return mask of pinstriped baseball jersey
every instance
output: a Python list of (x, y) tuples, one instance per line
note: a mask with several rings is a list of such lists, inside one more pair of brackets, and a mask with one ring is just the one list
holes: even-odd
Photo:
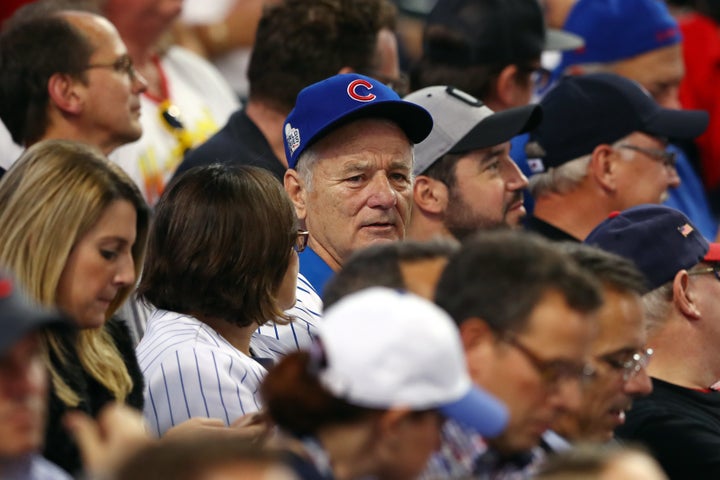
[(273, 322), (268, 322), (259, 328), (258, 333), (276, 339), (290, 350), (304, 349), (309, 347), (322, 320), (322, 301), (316, 290), (303, 275), (299, 273), (297, 282), (295, 306), (286, 312), (295, 319), (290, 325), (279, 325)]
[[(149, 319), (146, 333), (137, 348), (138, 361), (145, 377), (145, 402), (144, 415), (156, 435), (162, 435), (171, 427), (193, 417), (217, 418), (228, 424), (242, 415), (258, 411), (261, 406), (258, 392), (259, 386), (267, 371), (261, 364), (236, 349), (209, 326), (191, 316), (158, 309)], [(262, 348), (268, 348), (266, 342)]]

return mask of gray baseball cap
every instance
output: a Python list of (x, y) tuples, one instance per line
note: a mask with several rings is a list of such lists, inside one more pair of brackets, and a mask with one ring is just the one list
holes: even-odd
[(542, 118), (542, 108), (538, 105), (529, 105), (510, 109), (499, 112), (495, 112), (471, 95), (452, 86), (432, 86), (413, 92), (403, 99), (424, 107), (432, 115), (434, 123), (431, 133), (415, 147), (415, 156), (414, 173), (419, 176), (446, 153), (464, 153), (474, 150), (486, 148), (506, 142), (515, 136), (533, 129), (539, 124)]

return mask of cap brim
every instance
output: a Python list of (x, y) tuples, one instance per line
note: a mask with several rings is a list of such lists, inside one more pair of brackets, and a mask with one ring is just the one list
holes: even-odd
[(573, 33), (555, 29), (547, 29), (546, 33), (544, 51), (565, 51), (574, 50), (582, 47), (586, 44), (583, 38)]
[(439, 407), (439, 411), (446, 417), (454, 420), (476, 431), (484, 437), (491, 438), (498, 436), (505, 428), (509, 419), (509, 414), (506, 406), (493, 396), (474, 386), (462, 397), (456, 401)]
[(710, 243), (709, 249), (703, 258), (703, 261), (708, 262), (720, 262), (720, 243)]
[(646, 127), (643, 131), (649, 134), (670, 139), (692, 139), (702, 134), (707, 128), (709, 121), (709, 116), (707, 112), (698, 110), (679, 110), (662, 108), (655, 113), (651, 119), (647, 122)]
[(527, 132), (535, 128), (542, 121), (542, 109), (540, 105), (533, 104), (494, 113), (482, 120), (471, 130), (451, 149), (448, 153), (461, 153), (497, 145), (508, 141), (517, 135)]
[(364, 118), (382, 118), (390, 120), (397, 124), (404, 132), (410, 141), (415, 144), (419, 143), (429, 135), (433, 126), (433, 121), (430, 113), (422, 107), (411, 102), (400, 100), (387, 100), (366, 104), (346, 114), (342, 115), (331, 121), (314, 135), (312, 143), (320, 139), (331, 131), (350, 122)]

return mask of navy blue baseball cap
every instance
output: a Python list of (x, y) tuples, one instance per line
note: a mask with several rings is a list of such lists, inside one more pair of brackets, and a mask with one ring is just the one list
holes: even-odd
[(672, 208), (660, 205), (640, 205), (621, 212), (614, 212), (588, 235), (584, 242), (632, 260), (644, 275), (651, 290), (660, 287), (673, 279), (678, 271), (690, 268), (702, 261), (713, 262), (720, 262), (720, 244), (710, 244), (683, 213)]
[[(583, 38), (574, 34), (546, 28), (543, 14), (538, 0), (441, 0), (436, 3), (426, 20), (424, 55), (439, 62), (458, 65), (505, 64), (537, 60), (544, 50), (555, 50), (560, 51), (579, 48), (583, 45)], [(451, 31), (457, 38), (458, 44), (450, 44), (445, 40), (434, 40), (433, 30), (439, 27)]]
[(404, 132), (411, 142), (419, 143), (432, 131), (433, 121), (431, 115), (423, 108), (413, 103), (402, 100), (392, 89), (375, 79), (359, 74), (339, 74), (304, 88), (298, 95), (295, 106), (286, 119), (283, 130), (284, 146), (289, 168), (294, 169), (299, 157), (306, 148), (333, 130), (349, 122), (363, 118), (384, 118), (395, 122)]
[(636, 131), (664, 139), (692, 139), (704, 132), (710, 119), (706, 111), (695, 110), (680, 110), (663, 108), (636, 82), (614, 74), (606, 73), (596, 73), (584, 75), (564, 77), (540, 102), (543, 110), (543, 121), (530, 135), (526, 150), (529, 159), (534, 159), (534, 173), (538, 173), (591, 153), (598, 145), (614, 143)]
[(593, 63), (606, 63), (618, 61), (681, 42), (681, 34), (676, 21), (669, 12), (665, 2), (654, 0), (578, 0), (572, 8), (563, 28), (584, 38), (585, 42), (584, 47), (565, 52), (559, 69), (563, 70), (570, 65)]
[(43, 309), (30, 300), (21, 290), (12, 277), (6, 273), (0, 271), (0, 355), (4, 354), (27, 335), (42, 328), (54, 326), (68, 329), (72, 328), (70, 322), (58, 312)]

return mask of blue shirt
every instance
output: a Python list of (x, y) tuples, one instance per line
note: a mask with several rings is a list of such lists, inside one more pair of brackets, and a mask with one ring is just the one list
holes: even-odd
[(332, 277), (334, 273), (330, 266), (308, 246), (300, 255), (300, 260), (299, 271), (312, 286), (320, 297), (322, 297), (325, 284)]

